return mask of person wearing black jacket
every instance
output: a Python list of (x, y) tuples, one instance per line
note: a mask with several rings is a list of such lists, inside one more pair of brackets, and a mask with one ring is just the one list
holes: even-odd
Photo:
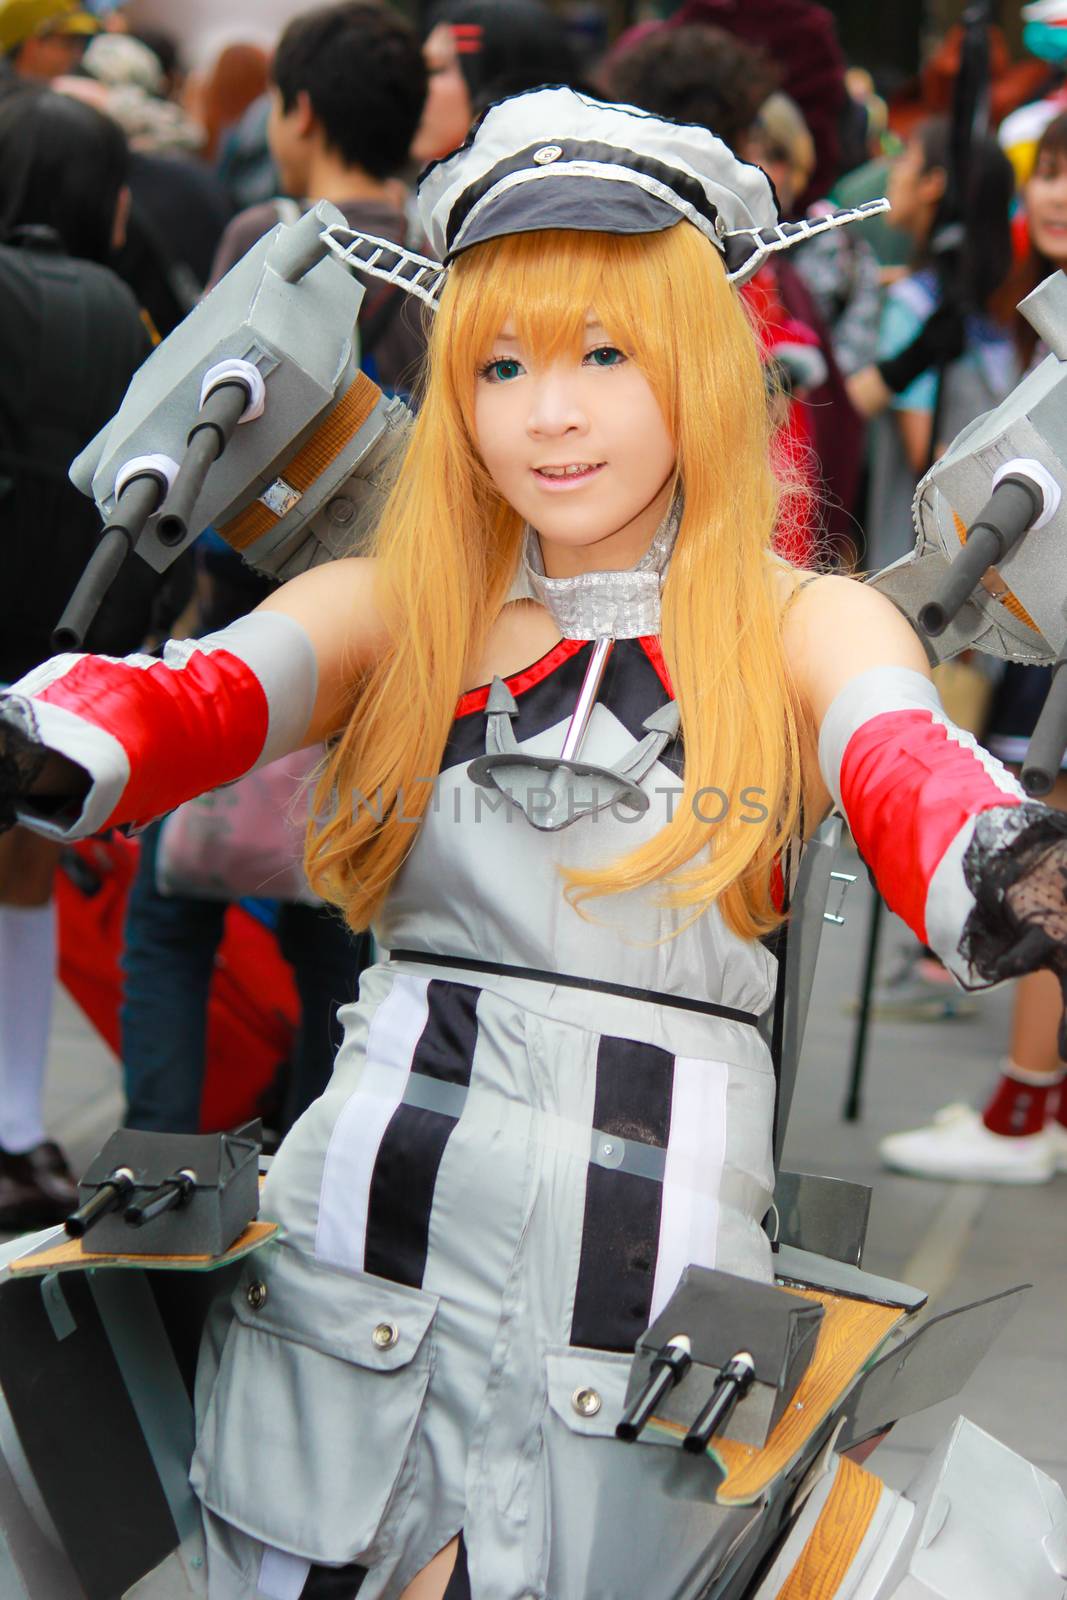
[[(66, 476), (71, 461), (115, 412), (133, 374), (152, 348), (137, 302), (106, 263), (122, 237), (127, 204), (125, 139), (117, 125), (90, 107), (39, 87), (17, 87), (0, 97), (0, 458), (0, 503), (4, 580), (0, 587), (0, 682), (12, 682), (50, 654), (53, 628), (101, 532), (96, 507), (73, 487)], [(59, 852), (54, 843), (17, 828), (0, 840), (0, 1230), (49, 1225), (71, 1209), (76, 1192), (65, 1157), (44, 1132), (42, 1094), (55, 966), (52, 885)], [(160, 579), (145, 566), (130, 563), (109, 595), (87, 640), (87, 648), (120, 654), (139, 647), (160, 616)]]

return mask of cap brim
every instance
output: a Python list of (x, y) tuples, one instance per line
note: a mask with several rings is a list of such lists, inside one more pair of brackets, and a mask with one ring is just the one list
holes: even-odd
[(562, 176), (519, 184), (487, 202), (461, 231), (456, 243), (445, 258), (447, 263), (472, 246), (501, 236), (552, 229), (620, 234), (636, 234), (662, 231), (686, 219), (675, 207), (630, 183), (583, 176)]
[(59, 35), (92, 36), (101, 32), (101, 25), (97, 18), (88, 12), (60, 13), (44, 21), (36, 31), (37, 36)]

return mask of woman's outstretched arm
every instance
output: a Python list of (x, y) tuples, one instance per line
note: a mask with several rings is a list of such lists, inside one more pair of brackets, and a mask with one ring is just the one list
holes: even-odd
[(62, 655), (36, 668), (0, 698), (0, 821), (18, 821), (59, 838), (83, 837), (115, 825), (145, 823), (194, 795), (226, 783), (293, 750), (325, 738), (344, 722), (353, 685), (385, 642), (374, 596), (374, 564), (356, 557), (323, 566), (292, 580), (250, 615), (205, 638), (168, 644), (160, 657), (137, 655), (119, 659), (87, 655)]
[(823, 578), (805, 586), (786, 613), (785, 632), (787, 653), (817, 747), (819, 776), (812, 780), (826, 806), (833, 804), (844, 816), (886, 902), (969, 988), (997, 981), (1001, 974), (975, 959), (975, 922), (991, 860), (982, 840), (1020, 807), (1042, 813), (1005, 768), (944, 714), (921, 645), (910, 625), (884, 596), (852, 579)]

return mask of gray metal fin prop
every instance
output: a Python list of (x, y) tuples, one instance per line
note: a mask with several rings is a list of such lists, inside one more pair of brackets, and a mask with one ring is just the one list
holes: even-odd
[(927, 1293), (922, 1289), (878, 1276), (848, 1263), (828, 1256), (782, 1244), (774, 1255), (773, 1264), (776, 1279), (784, 1285), (824, 1289), (850, 1297), (898, 1307), (910, 1312), (920, 1309), (927, 1301)]
[(866, 1372), (847, 1401), (848, 1418), (838, 1448), (843, 1451), (883, 1430), (886, 1426), (958, 1393), (1011, 1316), (1030, 1286), (1024, 1285), (929, 1319), (916, 1333), (898, 1345)]
[(869, 1186), (830, 1177), (779, 1170), (776, 1179), (773, 1201), (778, 1220), (776, 1242), (819, 1254), (859, 1267), (868, 1223), (872, 1191)]
[[(842, 826), (840, 816), (827, 817), (804, 846), (792, 894), (786, 953), (784, 1008), (781, 1057), (777, 1064), (778, 1084), (774, 1131), (774, 1159), (776, 1168), (780, 1162), (806, 1026), (806, 1020), (836, 853)], [(773, 1004), (760, 1020), (760, 1030), (769, 1044), (773, 1023)]]

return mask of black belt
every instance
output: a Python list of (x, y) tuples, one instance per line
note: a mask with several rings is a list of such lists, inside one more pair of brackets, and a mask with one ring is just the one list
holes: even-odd
[(422, 951), (394, 949), (390, 953), (390, 960), (449, 967), (467, 971), (480, 972), (608, 994), (717, 1017), (754, 1027), (758, 1026), (759, 1019), (756, 1014), (739, 1009), (704, 1001), (589, 978), (465, 957), (444, 956)]

